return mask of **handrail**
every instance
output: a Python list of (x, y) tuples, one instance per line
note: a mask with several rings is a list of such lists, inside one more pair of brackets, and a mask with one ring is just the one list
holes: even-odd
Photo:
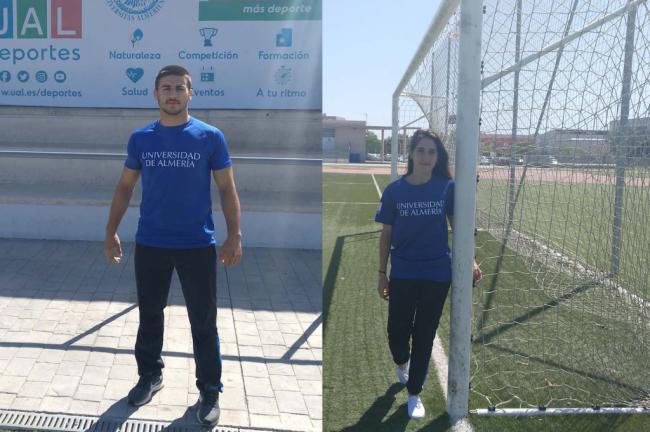
[[(69, 159), (104, 160), (122, 160), (126, 157), (126, 153), (90, 152), (37, 151), (23, 150), (0, 150), (0, 157), (27, 158)], [(312, 158), (284, 157), (241, 156), (232, 156), (231, 159), (235, 162), (251, 164), (261, 163), (291, 165), (322, 165), (322, 159)]]

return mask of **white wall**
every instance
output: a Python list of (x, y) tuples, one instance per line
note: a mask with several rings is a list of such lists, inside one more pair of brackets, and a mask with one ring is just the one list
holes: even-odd
[[(56, 108), (0, 107), (0, 237), (84, 240), (101, 240), (114, 188), (122, 169), (126, 143), (131, 132), (158, 117), (155, 110), (66, 109)], [(311, 111), (215, 111), (199, 110), (191, 114), (221, 128), (229, 139), (236, 181), (242, 206), (242, 220), (245, 246), (321, 249), (322, 213), (321, 134), (321, 113)], [(120, 231), (125, 240), (132, 239), (136, 229), (140, 191), (138, 186)], [(218, 194), (213, 187), (213, 204), (218, 241), (222, 240), (225, 225), (221, 214)], [(61, 155), (44, 154), (42, 151), (58, 151)]]

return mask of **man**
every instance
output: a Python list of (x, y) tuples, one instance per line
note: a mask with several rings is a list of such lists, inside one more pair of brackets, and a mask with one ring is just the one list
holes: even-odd
[(164, 311), (167, 301), (173, 269), (178, 273), (190, 320), (196, 369), (196, 384), (200, 392), (196, 413), (199, 423), (212, 426), (216, 424), (220, 413), (218, 400), (221, 389), (221, 359), (216, 323), (216, 253), (210, 194), (211, 172), (218, 187), (227, 227), (227, 237), (221, 249), (219, 259), (226, 266), (237, 264), (241, 258), (240, 207), (226, 142), (220, 130), (189, 116), (188, 103), (192, 97), (191, 77), (185, 68), (173, 65), (162, 68), (156, 77), (154, 94), (160, 107), (160, 119), (134, 132), (129, 140), (127, 158), (112, 201), (103, 249), (109, 261), (119, 263), (122, 253), (117, 228), (127, 208), (136, 182), (142, 173), (142, 196), (134, 259), (140, 321), (135, 348), (135, 353), (140, 379), (128, 395), (128, 403), (137, 407), (150, 401), (154, 393), (162, 388)]

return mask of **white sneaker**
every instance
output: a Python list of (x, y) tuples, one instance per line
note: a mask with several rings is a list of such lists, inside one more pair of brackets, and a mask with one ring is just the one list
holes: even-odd
[(415, 420), (422, 419), (425, 415), (425, 409), (423, 405), (421, 400), (418, 395), (409, 395), (408, 400), (408, 413), (409, 417)]
[(398, 379), (400, 383), (404, 385), (408, 382), (409, 374), (409, 367), (410, 361), (403, 366), (402, 368), (400, 365), (396, 365), (396, 374)]

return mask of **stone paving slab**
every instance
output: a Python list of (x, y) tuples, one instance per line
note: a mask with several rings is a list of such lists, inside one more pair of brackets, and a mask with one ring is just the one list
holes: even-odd
[[(188, 408), (196, 402), (198, 394), (195, 384), (190, 327), (178, 279), (174, 276), (165, 315), (164, 360), (164, 388), (145, 406), (135, 409), (127, 406), (125, 396), (138, 379), (133, 350), (138, 324), (134, 272), (132, 258), (133, 244), (125, 243), (123, 264), (111, 265), (104, 259), (101, 242), (91, 242), (0, 239), (0, 409), (176, 422), (186, 420), (194, 414)], [(249, 427), (279, 430), (318, 431), (322, 430), (322, 330), (321, 255), (319, 251), (247, 248), (242, 263), (234, 268), (218, 268), (218, 325), (222, 351), (224, 392), (220, 399), (222, 411), (220, 425), (241, 428)]]

